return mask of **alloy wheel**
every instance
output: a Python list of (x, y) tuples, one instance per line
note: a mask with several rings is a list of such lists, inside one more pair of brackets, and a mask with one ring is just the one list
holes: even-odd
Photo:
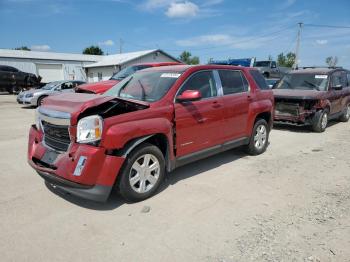
[(256, 130), (254, 138), (254, 143), (255, 147), (259, 150), (263, 148), (265, 146), (267, 137), (267, 130), (265, 126), (266, 125), (259, 125), (256, 129)]
[(133, 164), (130, 171), (129, 178), (129, 182), (133, 190), (138, 193), (145, 193), (152, 189), (156, 184), (158, 182), (160, 174), (160, 165), (158, 159), (152, 154), (144, 154), (137, 159)]

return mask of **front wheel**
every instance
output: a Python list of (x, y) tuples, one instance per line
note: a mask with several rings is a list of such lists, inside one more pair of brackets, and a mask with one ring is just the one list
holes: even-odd
[(266, 151), (267, 145), (268, 147), (269, 132), (269, 128), (267, 123), (265, 119), (260, 119), (255, 122), (252, 133), (249, 143), (245, 148), (247, 152), (248, 153), (252, 155), (258, 155)]
[(125, 161), (126, 161), (121, 171), (119, 180), (118, 181), (118, 188), (122, 197), (129, 201), (135, 202), (144, 200), (150, 197), (156, 192), (165, 176), (165, 162), (164, 157), (159, 148), (153, 145), (147, 143), (139, 146), (131, 152)]
[(314, 117), (313, 118), (312, 128), (314, 132), (318, 132), (319, 133), (324, 132), (328, 124), (328, 111), (326, 108), (325, 110), (321, 110), (315, 113)]

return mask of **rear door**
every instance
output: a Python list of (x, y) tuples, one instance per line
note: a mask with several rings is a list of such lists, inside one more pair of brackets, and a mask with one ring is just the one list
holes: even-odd
[(222, 89), (223, 94), (224, 116), (225, 125), (223, 126), (224, 136), (225, 141), (234, 140), (241, 137), (245, 136), (245, 133), (247, 125), (249, 102), (248, 83), (242, 71), (238, 70), (217, 70), (220, 77)]
[(224, 112), (223, 107), (222, 98), (218, 96), (218, 91), (212, 70), (206, 70), (193, 73), (185, 82), (179, 90), (177, 95), (181, 95), (186, 90), (200, 90), (202, 97), (199, 101), (185, 102), (175, 102), (176, 139), (177, 158), (186, 155), (205, 149), (209, 148), (222, 143), (224, 134), (223, 130), (224, 126), (223, 117)]

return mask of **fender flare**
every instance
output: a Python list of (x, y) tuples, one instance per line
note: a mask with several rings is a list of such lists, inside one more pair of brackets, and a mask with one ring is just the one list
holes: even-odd
[(151, 135), (144, 136), (142, 137), (136, 138), (128, 142), (127, 143), (123, 148), (117, 151), (117, 155), (123, 157), (127, 157), (133, 149), (134, 149), (139, 145), (145, 141), (155, 135), (153, 134)]

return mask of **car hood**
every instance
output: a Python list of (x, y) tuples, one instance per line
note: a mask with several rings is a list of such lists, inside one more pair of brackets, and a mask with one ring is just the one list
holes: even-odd
[(20, 92), (21, 96), (23, 93), (23, 95), (30, 94), (35, 94), (33, 95), (37, 94), (48, 93), (52, 92), (51, 90), (35, 89), (31, 89), (26, 91)]
[(112, 100), (118, 100), (125, 101), (136, 104), (148, 107), (149, 103), (145, 102), (119, 98), (110, 96), (103, 96), (94, 94), (76, 93), (66, 93), (57, 95), (53, 96), (50, 96), (45, 99), (42, 107), (45, 109), (62, 112), (69, 113), (71, 117), (71, 124), (73, 125), (77, 124), (78, 116), (88, 108), (95, 107)]
[(273, 91), (275, 98), (281, 98), (300, 99), (307, 100), (314, 99), (318, 99), (322, 98), (325, 94), (326, 93), (325, 91), (309, 90), (288, 89), (273, 89)]
[(120, 81), (116, 80), (108, 80), (104, 81), (101, 81), (96, 83), (92, 83), (80, 85), (75, 89), (79, 90), (86, 91), (90, 93), (101, 94), (107, 91), (108, 90)]

